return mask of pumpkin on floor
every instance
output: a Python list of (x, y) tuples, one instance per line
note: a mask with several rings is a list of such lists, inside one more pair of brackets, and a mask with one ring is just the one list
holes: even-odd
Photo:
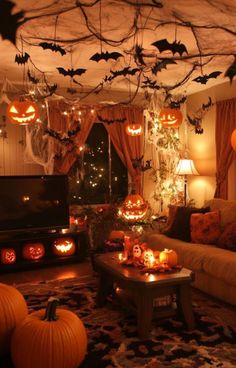
[(28, 314), (28, 310), (26, 302), (23, 296), (17, 289), (12, 286), (0, 283), (0, 344), (0, 356), (1, 356), (10, 352), (11, 339), (13, 332), (15, 328)]
[(87, 334), (84, 325), (78, 316), (69, 310), (57, 308), (59, 300), (53, 297), (49, 298), (46, 310), (42, 309), (28, 315), (20, 325), (16, 328), (12, 337), (11, 352), (12, 360), (15, 368), (77, 368), (84, 359), (87, 349)]

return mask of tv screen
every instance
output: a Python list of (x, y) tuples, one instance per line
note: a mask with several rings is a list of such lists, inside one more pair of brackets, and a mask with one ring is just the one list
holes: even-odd
[(65, 228), (69, 226), (68, 184), (68, 179), (66, 175), (42, 175), (38, 176), (0, 176), (0, 230), (5, 232), (15, 230), (48, 229)]

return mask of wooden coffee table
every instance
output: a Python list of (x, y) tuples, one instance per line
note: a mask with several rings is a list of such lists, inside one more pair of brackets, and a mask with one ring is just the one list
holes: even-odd
[(174, 273), (165, 273), (145, 274), (141, 273), (139, 268), (123, 266), (119, 263), (118, 256), (119, 252), (107, 253), (96, 256), (94, 260), (95, 269), (99, 274), (99, 284), (96, 301), (98, 306), (103, 306), (106, 302), (107, 296), (112, 290), (114, 283), (123, 289), (127, 291), (132, 298), (136, 307), (137, 317), (137, 328), (139, 338), (144, 339), (148, 337), (155, 308), (154, 303), (155, 299), (158, 298), (172, 295), (176, 295), (177, 312), (181, 315), (186, 326), (190, 330), (194, 329), (195, 323), (192, 309), (191, 296), (191, 289), (190, 285), (194, 278), (194, 273), (188, 269), (184, 268)]

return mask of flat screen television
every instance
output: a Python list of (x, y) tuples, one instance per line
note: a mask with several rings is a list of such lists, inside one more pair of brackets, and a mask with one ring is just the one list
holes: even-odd
[(69, 215), (68, 192), (68, 179), (66, 175), (37, 175), (32, 176), (0, 176), (0, 232), (40, 230), (51, 230), (69, 227)]

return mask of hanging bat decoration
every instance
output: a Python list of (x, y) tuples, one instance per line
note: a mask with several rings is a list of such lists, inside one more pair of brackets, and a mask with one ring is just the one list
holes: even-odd
[(157, 83), (157, 81), (153, 80), (149, 79), (151, 78), (146, 77), (145, 76), (146, 80), (142, 82), (142, 84), (141, 88), (148, 88), (156, 90), (160, 90), (161, 88)]
[(91, 56), (90, 60), (92, 60), (98, 62), (101, 60), (109, 61), (107, 60), (111, 59), (116, 60), (120, 57), (124, 57), (123, 56), (121, 53), (117, 52), (110, 52), (106, 51), (106, 52), (97, 53)]
[(143, 54), (142, 53), (144, 49), (141, 46), (137, 45), (135, 47), (135, 51), (134, 58), (137, 65), (146, 66), (146, 64), (143, 58)]
[(16, 54), (15, 58), (15, 62), (19, 65), (19, 64), (23, 64), (23, 65), (27, 63), (29, 58), (30, 58), (30, 55), (27, 53), (22, 53), (20, 54)]
[(104, 80), (105, 82), (110, 81), (111, 81), (117, 77), (122, 76), (126, 77), (128, 75), (135, 75), (141, 69), (135, 68), (131, 69), (130, 67), (125, 67), (124, 69), (116, 71), (112, 71), (111, 69), (111, 75), (109, 76), (105, 76)]
[(34, 77), (34, 75), (33, 77), (28, 69), (27, 74), (28, 78), (30, 82), (34, 84), (38, 84), (39, 83), (39, 79)]
[(234, 61), (229, 67), (226, 71), (224, 75), (224, 76), (229, 78), (230, 79), (230, 83), (232, 83), (233, 79), (236, 74), (236, 54), (234, 57)]
[(97, 113), (97, 117), (99, 121), (109, 125), (113, 123), (124, 123), (126, 120), (126, 118), (119, 119), (107, 120), (109, 119), (104, 119), (98, 114)]
[(169, 107), (173, 109), (179, 109), (181, 104), (182, 104), (186, 101), (187, 97), (185, 96), (184, 96), (179, 100), (175, 101), (171, 101), (169, 104)]
[(45, 133), (49, 135), (51, 137), (57, 140), (61, 143), (66, 145), (71, 144), (73, 144), (73, 141), (72, 137), (76, 135), (81, 129), (80, 124), (78, 124), (78, 125), (75, 129), (67, 131), (67, 133), (61, 134), (50, 128), (46, 128), (45, 131)]
[(213, 106), (212, 100), (210, 96), (209, 95), (208, 103), (206, 104), (202, 104), (202, 110), (207, 110), (212, 106)]
[(85, 73), (87, 69), (80, 68), (78, 69), (67, 69), (67, 70), (62, 67), (57, 67), (58, 72), (64, 76), (70, 76), (72, 78), (77, 75), (79, 76)]
[(72, 95), (77, 93), (77, 90), (74, 88), (69, 88), (71, 87), (67, 88), (67, 93), (71, 94)]
[(205, 74), (197, 77), (198, 78), (196, 78), (192, 80), (198, 83), (205, 84), (207, 83), (209, 79), (213, 78), (217, 78), (222, 72), (220, 71), (216, 71), (214, 72), (213, 72), (209, 74)]
[(53, 51), (54, 52), (59, 52), (62, 56), (66, 54), (66, 51), (59, 45), (55, 43), (41, 42), (40, 41), (39, 46), (40, 46), (44, 49)]
[(13, 8), (15, 7), (15, 3), (9, 0), (1, 0), (0, 5), (0, 36), (1, 34), (3, 40), (6, 39), (10, 41), (15, 45), (16, 43), (16, 35), (18, 27), (23, 23), (24, 19), (24, 12), (22, 11), (17, 12), (13, 14), (12, 13)]
[(163, 61), (156, 62), (156, 63), (152, 68), (151, 70), (154, 75), (155, 75), (163, 69), (167, 69), (167, 65), (172, 64), (177, 64), (174, 60), (166, 59), (161, 60)]
[(143, 166), (142, 161), (144, 156), (139, 157), (141, 158), (136, 158), (132, 160), (131, 160), (133, 168), (136, 169), (137, 169), (144, 172), (144, 171), (148, 170), (152, 168), (151, 163), (152, 160), (146, 160), (145, 166), (144, 164)]
[(44, 91), (50, 95), (50, 96), (54, 93), (56, 92), (57, 88), (57, 84), (53, 84), (53, 85), (46, 84), (46, 88), (45, 86)]
[(187, 50), (186, 46), (180, 41), (174, 41), (173, 43), (169, 43), (167, 39), (162, 39), (155, 42), (151, 44), (156, 47), (159, 51), (161, 53), (164, 51), (171, 51), (173, 55), (176, 53), (178, 53), (181, 57), (183, 53), (188, 53)]
[(201, 125), (201, 123), (202, 123), (200, 118), (191, 118), (188, 114), (187, 117), (190, 124), (194, 126), (195, 134), (203, 134), (204, 130)]

